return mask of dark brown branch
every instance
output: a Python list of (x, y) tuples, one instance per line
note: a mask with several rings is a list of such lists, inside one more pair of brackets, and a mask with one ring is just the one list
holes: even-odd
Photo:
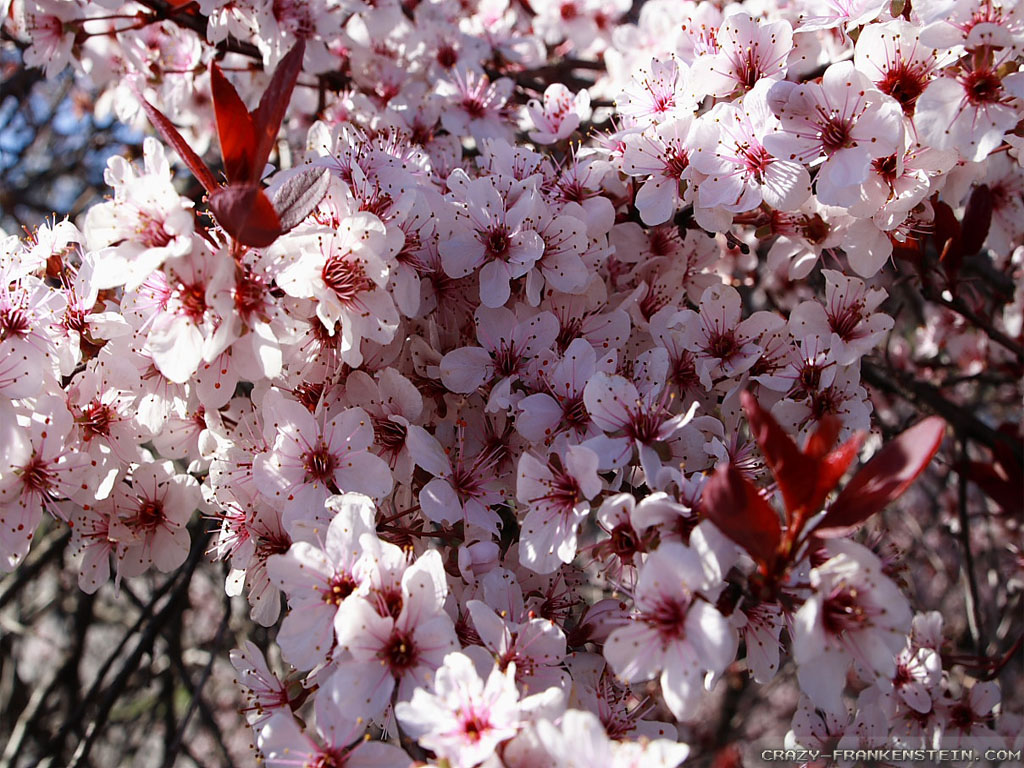
[(937, 387), (927, 382), (916, 379), (910, 374), (892, 370), (885, 370), (877, 363), (864, 358), (861, 368), (862, 379), (870, 385), (888, 394), (897, 396), (917, 406), (922, 407), (946, 420), (958, 435), (978, 442), (990, 448), (1000, 445), (1007, 447), (1018, 461), (1022, 460), (1020, 447), (1012, 438), (994, 429), (975, 417), (970, 409), (948, 400)]

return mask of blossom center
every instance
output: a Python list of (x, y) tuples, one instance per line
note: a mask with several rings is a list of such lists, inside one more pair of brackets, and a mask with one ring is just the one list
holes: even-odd
[(971, 71), (962, 79), (962, 84), (966, 92), (969, 103), (973, 106), (997, 102), (1001, 96), (1002, 85), (1000, 79), (993, 70), (985, 68)]
[(84, 439), (89, 441), (98, 436), (108, 437), (110, 433), (110, 426), (116, 419), (116, 415), (110, 407), (95, 399), (84, 411), (79, 421), (81, 425)]
[(462, 100), (461, 105), (463, 109), (471, 118), (480, 119), (486, 115), (486, 108), (481, 99), (474, 95), (468, 95)]
[(325, 389), (325, 384), (322, 382), (311, 382), (303, 381), (298, 384), (293, 391), (293, 394), (299, 403), (305, 407), (310, 413), (314, 413), (319, 403)]
[(885, 182), (888, 186), (892, 187), (897, 179), (897, 159), (895, 155), (892, 155), (875, 159), (872, 163), (874, 169)]
[(27, 336), (31, 330), (31, 323), (28, 314), (21, 308), (10, 307), (0, 311), (0, 341), (5, 340), (10, 337), (15, 336)]
[(204, 315), (207, 308), (205, 287), (199, 283), (181, 284), (178, 290), (181, 303), (185, 315), (194, 322), (198, 323)]
[(491, 259), (508, 260), (511, 248), (511, 239), (507, 230), (504, 227), (491, 230), (484, 235), (482, 239), (488, 255)]
[(436, 59), (440, 66), (446, 69), (453, 67), (458, 62), (458, 55), (454, 48), (449, 44), (445, 43), (440, 46), (436, 55)]
[(831, 328), (843, 341), (848, 341), (856, 337), (856, 330), (862, 319), (862, 306), (860, 302), (856, 302), (838, 310), (828, 313), (828, 320)]
[(636, 441), (645, 444), (651, 444), (657, 439), (659, 431), (664, 420), (661, 414), (645, 408), (641, 408), (630, 414), (630, 420), (626, 427), (627, 434)]
[(380, 653), (380, 657), (394, 672), (403, 672), (416, 664), (417, 655), (416, 649), (409, 636), (403, 632), (396, 631), (392, 635), (387, 644)]
[(406, 442), (407, 428), (402, 424), (387, 418), (373, 417), (372, 422), (376, 442), (388, 453), (394, 455), (401, 451)]
[(582, 396), (581, 395), (563, 401), (563, 421), (571, 428), (578, 430), (583, 430), (586, 426), (589, 420), (589, 414)]
[(332, 253), (324, 265), (321, 276), (324, 284), (334, 292), (343, 304), (351, 304), (355, 302), (359, 294), (371, 289), (373, 285), (372, 281), (366, 276), (365, 270), (360, 262), (346, 258), (346, 255)]
[(246, 268), (236, 276), (234, 295), (234, 304), (236, 309), (244, 319), (264, 308), (267, 286), (263, 278)]
[(728, 360), (740, 351), (740, 344), (734, 333), (730, 330), (716, 330), (709, 337), (706, 345), (705, 350), (709, 356), (723, 360)]
[(462, 713), (462, 730), (466, 737), (469, 741), (475, 743), (480, 741), (485, 733), (491, 728), (491, 724), (487, 716), (474, 710), (469, 710), (471, 711)]
[(139, 212), (139, 224), (137, 230), (139, 241), (148, 248), (161, 248), (166, 246), (172, 241), (172, 236), (166, 231), (163, 221), (157, 219), (144, 212)]
[(773, 158), (762, 145), (757, 144), (744, 148), (742, 153), (745, 167), (749, 175), (753, 176), (756, 180), (761, 181), (767, 169)]
[(355, 590), (356, 584), (349, 573), (339, 572), (334, 574), (324, 590), (322, 590), (323, 602), (331, 605), (338, 606)]
[(896, 99), (901, 105), (905, 113), (909, 115), (913, 112), (917, 100), (926, 87), (926, 76), (922, 69), (913, 67), (901, 59), (885, 71), (884, 75), (877, 85), (880, 90)]
[(665, 176), (669, 178), (680, 179), (683, 174), (689, 167), (688, 152), (683, 149), (678, 149), (676, 153), (669, 156), (665, 159), (665, 168), (664, 172)]
[(34, 455), (30, 462), (21, 470), (21, 480), (26, 489), (33, 492), (46, 493), (54, 486), (56, 478), (55, 474), (49, 466), (49, 462), (38, 456)]
[(144, 530), (151, 530), (157, 527), (164, 519), (164, 511), (162, 501), (148, 498), (140, 499), (140, 503), (135, 516), (135, 523), (138, 528)]
[(848, 631), (859, 630), (870, 623), (870, 611), (860, 602), (857, 588), (844, 585), (834, 589), (824, 601), (823, 612), (823, 623), (826, 631), (834, 635), (840, 635)]
[(337, 467), (337, 459), (329, 450), (327, 446), (322, 443), (315, 448), (302, 455), (303, 466), (306, 472), (307, 478), (326, 484), (333, 482), (334, 474)]
[(521, 355), (516, 349), (514, 343), (508, 344), (504, 343), (495, 351), (491, 355), (496, 372), (502, 376), (510, 376), (516, 373), (519, 369), (521, 361)]
[(850, 146), (852, 142), (850, 122), (836, 115), (832, 115), (827, 118), (821, 127), (820, 139), (823, 147), (828, 154)]
[(623, 522), (613, 528), (611, 532), (610, 543), (613, 553), (623, 561), (631, 561), (634, 554), (642, 550), (635, 532), (629, 522)]
[(659, 633), (663, 642), (674, 640), (681, 640), (686, 635), (685, 622), (690, 604), (690, 600), (680, 600), (668, 598), (662, 598), (644, 617), (645, 621)]

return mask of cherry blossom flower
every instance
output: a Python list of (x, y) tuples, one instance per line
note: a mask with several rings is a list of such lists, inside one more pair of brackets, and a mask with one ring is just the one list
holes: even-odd
[(469, 657), (462, 653), (452, 653), (447, 655), (434, 677), (432, 692), (422, 688), (416, 690), (411, 701), (397, 703), (395, 712), (404, 730), (423, 747), (448, 760), (454, 768), (472, 768), (493, 754), (500, 744), (515, 736), (521, 724), (519, 696), (514, 679), (514, 664), (503, 670), (495, 666), (485, 678), (478, 673)]
[(709, 389), (717, 377), (735, 377), (751, 368), (764, 351), (756, 344), (759, 337), (773, 326), (781, 324), (781, 319), (766, 312), (757, 313), (741, 321), (740, 296), (736, 290), (727, 286), (712, 286), (705, 290), (700, 302), (700, 314), (685, 309), (676, 315), (672, 324), (683, 329), (682, 345), (696, 355), (696, 370), (702, 384)]
[(509, 282), (526, 274), (543, 253), (545, 243), (532, 227), (536, 203), (534, 196), (524, 193), (508, 208), (491, 180), (485, 178), (471, 181), (465, 189), (465, 208), (458, 208), (450, 235), (441, 237), (438, 247), (446, 274), (455, 278), (463, 277), (478, 269), (480, 277), (480, 298), (486, 307), (502, 307), (510, 296)]
[(687, 114), (665, 120), (642, 133), (629, 135), (624, 139), (623, 170), (627, 175), (646, 177), (637, 194), (635, 204), (644, 223), (650, 225), (660, 224), (671, 219), (675, 212), (688, 198), (690, 171), (690, 157), (693, 147), (692, 133), (694, 122)]
[(453, 524), (461, 521), (493, 532), (498, 529), (500, 518), (490, 507), (504, 498), (495, 481), (494, 470), (499, 457), (496, 452), (485, 447), (475, 454), (468, 453), (465, 443), (464, 434), (461, 428), (452, 450), (446, 452), (437, 439), (420, 426), (410, 426), (407, 437), (410, 453), (415, 463), (433, 476), (420, 490), (418, 498), (423, 514), (432, 522)]
[(15, 3), (8, 3), (15, 28), (21, 37), (29, 44), (23, 54), (27, 66), (43, 68), (47, 78), (54, 78), (73, 60), (72, 52), (78, 27), (76, 23), (84, 18), (78, 3), (69, 3), (58, 0), (21, 0)]
[(370, 213), (358, 212), (344, 218), (339, 229), (332, 232), (311, 232), (301, 241), (290, 246), (300, 257), (276, 275), (275, 282), (287, 293), (298, 298), (313, 298), (317, 300), (316, 314), (331, 336), (339, 323), (341, 336), (340, 353), (342, 360), (352, 365), (359, 365), (362, 360), (361, 342), (366, 339), (385, 344), (393, 338), (400, 318), (390, 295), (386, 290), (390, 267), (384, 252), (385, 227), (377, 217)]
[(380, 499), (390, 492), (393, 481), (387, 464), (368, 450), (373, 443), (373, 426), (370, 417), (360, 408), (345, 409), (329, 420), (322, 414), (317, 417), (300, 404), (274, 391), (264, 405), (274, 413), (277, 435), (270, 452), (259, 454), (254, 461), (254, 478), (263, 496), (282, 509), (286, 528), (290, 531), (303, 520), (326, 522), (321, 511), (329, 495), (350, 491), (367, 494)]
[(661, 387), (667, 367), (667, 355), (651, 354), (650, 370), (638, 377), (643, 388), (643, 395), (634, 383), (621, 376), (611, 376), (598, 371), (584, 388), (584, 402), (595, 425), (612, 435), (600, 435), (587, 441), (587, 446), (598, 454), (600, 468), (619, 467), (629, 459), (635, 446), (649, 483), (656, 483), (661, 463), (656, 446), (672, 439), (693, 417), (697, 405), (694, 401), (686, 412), (674, 413), (666, 406), (670, 399)]
[(289, 597), (290, 610), (278, 634), (278, 641), (286, 658), (299, 669), (311, 669), (324, 660), (334, 644), (334, 620), (340, 605), (354, 593), (359, 585), (356, 564), (361, 553), (360, 539), (363, 534), (372, 532), (374, 508), (370, 498), (352, 493), (333, 497), (325, 503), (334, 513), (321, 543), (295, 541), (286, 553), (271, 555), (266, 562), (269, 578)]
[[(92, 499), (98, 489), (89, 458), (78, 451), (72, 439), (73, 418), (61, 397), (50, 395), (36, 398), (34, 409), (24, 416), (16, 416), (11, 409), (1, 413), (7, 424), (4, 435), (6, 439), (0, 458), (0, 566), (10, 572), (27, 555), (44, 510), (58, 517), (67, 517), (58, 502), (66, 498), (79, 499), (86, 503)], [(101, 495), (109, 494), (109, 482), (107, 488)]]
[(956, 149), (964, 160), (979, 161), (993, 151), (1001, 142), (1004, 136), (1018, 121), (1020, 110), (1020, 100), (1024, 95), (1024, 73), (1014, 72), (1003, 76), (996, 66), (985, 64), (962, 67), (955, 77), (943, 76), (932, 81), (918, 99), (915, 115), (915, 123), (920, 139), (939, 149)]
[(103, 289), (125, 284), (129, 290), (136, 288), (169, 258), (185, 256), (193, 250), (193, 215), (191, 202), (181, 197), (173, 187), (171, 169), (162, 146), (152, 137), (144, 141), (144, 167), (141, 175), (121, 157), (111, 157), (104, 178), (115, 190), (114, 200), (90, 208), (85, 223), (89, 247), (99, 251), (95, 271), (97, 286)]
[(611, 633), (604, 647), (605, 657), (619, 676), (630, 681), (651, 679), (659, 674), (663, 696), (674, 716), (683, 720), (692, 716), (699, 697), (700, 677), (707, 671), (719, 673), (735, 658), (738, 642), (735, 632), (724, 617), (710, 604), (700, 598), (699, 591), (710, 584), (699, 553), (681, 544), (670, 542), (662, 545), (648, 557), (640, 571), (634, 595), (636, 614), (632, 623)]
[(559, 667), (566, 655), (566, 639), (563, 632), (552, 620), (532, 616), (515, 617), (504, 611), (505, 616), (500, 616), (489, 606), (482, 601), (474, 600), (466, 604), (474, 627), (483, 645), (493, 654), (497, 668), (510, 670), (524, 691), (566, 690), (568, 682), (566, 675)]
[(563, 563), (570, 563), (576, 554), (576, 533), (578, 525), (586, 518), (590, 506), (583, 500), (593, 498), (601, 489), (601, 482), (597, 475), (598, 455), (584, 446), (570, 446), (563, 455), (551, 454), (545, 463), (528, 453), (523, 453), (519, 460), (516, 495), (518, 500), (527, 506), (528, 510), (521, 524), (524, 529), (520, 539), (521, 560), (524, 564), (541, 573), (553, 571)]
[(233, 649), (229, 655), (231, 663), (239, 677), (239, 681), (247, 690), (247, 705), (244, 711), (250, 726), (261, 726), (278, 712), (288, 707), (290, 699), (285, 686), (270, 669), (263, 654), (258, 647), (250, 641), (246, 641), (241, 648)]
[(812, 593), (794, 617), (793, 632), (793, 652), (802, 688), (818, 707), (833, 713), (843, 712), (840, 696), (851, 658), (883, 677), (892, 679), (896, 673), (895, 657), (901, 650), (911, 619), (910, 608), (894, 583), (882, 574), (881, 563), (875, 555), (865, 548), (850, 541), (836, 539), (827, 544), (830, 559), (810, 572)]
[(664, 768), (677, 765), (689, 755), (689, 746), (661, 738), (638, 741), (616, 741), (611, 739), (606, 727), (594, 712), (576, 709), (566, 711), (558, 725), (546, 720), (536, 724), (536, 733), (547, 760), (544, 764), (561, 768), (599, 764), (623, 768), (627, 766), (648, 765)]
[(535, 443), (565, 433), (568, 439), (581, 440), (598, 435), (599, 431), (592, 421), (584, 403), (584, 389), (597, 370), (597, 354), (590, 342), (583, 338), (576, 338), (568, 345), (562, 358), (542, 374), (544, 391), (525, 396), (518, 404), (519, 411), (515, 422), (516, 430), (525, 438)]
[(625, 116), (633, 118), (645, 124), (656, 123), (681, 117), (692, 111), (696, 104), (696, 97), (691, 91), (689, 69), (673, 57), (666, 60), (652, 59), (649, 64), (638, 68), (618, 98), (616, 104), (618, 111)]
[(472, 70), (462, 70), (455, 68), (451, 75), (452, 80), (443, 80), (438, 84), (437, 93), (448, 101), (439, 118), (446, 130), (456, 137), (472, 136), (478, 145), (488, 138), (508, 138), (509, 132), (504, 120), (506, 107), (514, 84), (507, 78), (500, 78), (492, 83), (487, 76)]
[(476, 335), (481, 346), (462, 347), (446, 354), (439, 363), (442, 381), (452, 392), (469, 393), (488, 383), (493, 382), (487, 405), (489, 410), (508, 407), (511, 403), (513, 385), (524, 372), (529, 361), (540, 353), (549, 349), (558, 334), (557, 321), (552, 313), (543, 311), (521, 321), (511, 310), (503, 308), (492, 309), (481, 305), (475, 314)]
[(398, 747), (361, 738), (362, 727), (348, 726), (331, 721), (326, 707), (319, 707), (316, 728), (321, 740), (314, 740), (300, 728), (294, 717), (288, 713), (275, 713), (259, 730), (258, 746), (267, 764), (273, 768), (291, 768), (297, 764), (305, 766), (321, 766), (342, 765), (357, 768), (404, 768), (410, 764), (409, 756)]
[(773, 85), (768, 97), (769, 104), (781, 120), (782, 130), (764, 137), (763, 146), (774, 156), (807, 164), (823, 158), (816, 177), (815, 189), (819, 202), (832, 205), (850, 204), (851, 189), (865, 180), (871, 160), (893, 154), (901, 147), (903, 132), (902, 111), (898, 102), (874, 88), (868, 79), (855, 68), (852, 62), (841, 62), (828, 67), (820, 84), (798, 85), (785, 81)]
[(697, 199), (703, 208), (719, 207), (738, 213), (756, 208), (763, 202), (775, 209), (789, 211), (797, 209), (810, 195), (810, 180), (806, 169), (799, 163), (774, 157), (763, 146), (760, 138), (771, 133), (776, 120), (768, 108), (767, 96), (773, 81), (764, 79), (757, 82), (745, 96), (739, 106), (726, 102), (717, 105), (697, 123), (694, 139), (696, 150), (691, 156), (693, 166), (708, 177), (701, 180)]
[(727, 96), (736, 91), (749, 91), (762, 79), (778, 80), (786, 76), (787, 59), (792, 48), (792, 28), (786, 20), (760, 22), (741, 10), (726, 16), (715, 36), (717, 51), (695, 59), (690, 75), (694, 85), (708, 95)]
[(405, 570), (401, 578), (400, 609), (395, 616), (393, 610), (382, 615), (372, 603), (360, 596), (343, 602), (334, 618), (335, 635), (339, 648), (348, 652), (324, 684), (324, 692), (341, 711), (351, 710), (353, 701), (360, 701), (358, 709), (347, 716), (361, 719), (376, 717), (390, 701), (393, 692), (397, 691), (397, 701), (408, 701), (416, 688), (425, 688), (447, 654), (459, 648), (451, 618), (443, 610), (447, 584), (439, 554), (430, 550)]
[(202, 499), (198, 484), (190, 475), (176, 473), (172, 464), (166, 461), (141, 464), (132, 469), (129, 486), (127, 482), (117, 483), (112, 494), (114, 513), (110, 526), (110, 535), (122, 545), (118, 553), (118, 569), (121, 576), (131, 577), (144, 572), (151, 564), (164, 573), (173, 571), (186, 560), (190, 547), (190, 539), (186, 527), (194, 512), (200, 507)]
[(527, 113), (536, 129), (529, 133), (531, 140), (541, 144), (551, 144), (568, 137), (579, 127), (580, 121), (590, 118), (590, 94), (584, 90), (575, 95), (562, 84), (556, 83), (545, 89), (541, 102), (532, 99), (527, 105)]
[(876, 345), (879, 339), (893, 327), (894, 322), (891, 317), (875, 311), (886, 298), (886, 291), (879, 289), (868, 289), (864, 282), (856, 278), (846, 276), (834, 270), (821, 270), (826, 282), (825, 306), (816, 301), (802, 302), (790, 315), (790, 328), (797, 337), (813, 335), (830, 339), (829, 348), (838, 365), (852, 365)]
[(809, 2), (803, 4), (807, 11), (799, 15), (798, 30), (804, 32), (836, 28), (842, 26), (846, 32), (863, 25), (877, 18), (886, 5), (878, 0), (827, 0), (821, 4)]
[(867, 75), (879, 90), (897, 100), (908, 117), (914, 115), (918, 99), (935, 75), (945, 64), (952, 63), (953, 57), (920, 42), (920, 27), (900, 19), (882, 23), (869, 25), (861, 31), (856, 44), (854, 62), (857, 69)]

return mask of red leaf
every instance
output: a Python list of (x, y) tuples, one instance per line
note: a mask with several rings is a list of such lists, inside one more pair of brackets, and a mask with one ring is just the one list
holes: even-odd
[(224, 76), (219, 66), (215, 62), (211, 68), (211, 89), (216, 117), (217, 129), (225, 171), (229, 183), (258, 183), (264, 164), (260, 164), (258, 169), (254, 167), (257, 147), (256, 129), (252, 117), (233, 86)]
[(813, 504), (809, 504), (810, 511), (814, 514), (818, 511), (828, 495), (838, 484), (841, 479), (857, 456), (863, 441), (863, 434), (859, 433), (838, 448), (827, 455), (818, 466), (818, 476), (814, 494)]
[(790, 524), (795, 511), (804, 507), (815, 489), (816, 462), (804, 455), (793, 441), (767, 410), (763, 409), (751, 393), (744, 391), (741, 395), (741, 402), (750, 425), (751, 430), (782, 493)]
[(139, 98), (150, 121), (165, 141), (174, 148), (186, 165), (208, 193), (212, 193), (218, 189), (218, 184), (213, 174), (208, 167), (202, 160), (191, 148), (167, 117), (140, 95)]
[(820, 421), (816, 429), (809, 437), (803, 449), (804, 456), (814, 459), (821, 459), (828, 455), (835, 443), (842, 428), (842, 423), (839, 418), (831, 414), (825, 414)]
[(993, 196), (989, 188), (985, 185), (981, 185), (975, 188), (967, 204), (962, 223), (962, 248), (964, 255), (973, 255), (981, 249), (988, 234), (991, 223), (993, 208)]
[(254, 185), (245, 186), (233, 185), (219, 190), (210, 197), (210, 206), (223, 229), (236, 241), (247, 246), (261, 248), (271, 245), (282, 233), (279, 217), (263, 190)]
[(953, 284), (961, 266), (964, 256), (962, 229), (960, 224), (949, 205), (942, 201), (933, 200), (933, 207), (934, 215), (932, 236), (948, 281)]
[(301, 37), (280, 62), (253, 116), (256, 135), (256, 148), (254, 158), (254, 171), (257, 176), (251, 180), (258, 181), (276, 140), (298, 76), (302, 66), (305, 46), (305, 41)]
[(1008, 476), (1003, 466), (997, 463), (985, 463), (973, 461), (968, 463), (966, 467), (959, 467), (959, 472), (976, 485), (997, 504), (1005, 513), (1019, 515), (1021, 511), (1024, 497), (1024, 478), (1018, 470), (1015, 474)]
[(704, 488), (701, 499), (701, 512), (717, 526), (721, 532), (744, 549), (766, 570), (771, 568), (781, 536), (781, 528), (777, 513), (760, 494), (755, 486), (748, 480), (729, 462), (719, 466)]
[(937, 417), (929, 417), (907, 430), (883, 447), (867, 464), (863, 466), (839, 494), (814, 532), (818, 536), (825, 538), (845, 535), (854, 530), (870, 517), (904, 493), (929, 463), (941, 444), (946, 426), (944, 421)]

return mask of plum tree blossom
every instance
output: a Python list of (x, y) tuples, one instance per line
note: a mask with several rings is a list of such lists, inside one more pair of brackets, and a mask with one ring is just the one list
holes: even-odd
[(1024, 279), (1022, 136), (1024, 17), (1017, 4), (995, 0), (845, 0), (744, 3), (602, 0), (343, 0), (0, 0), (0, 169), (0, 664), (0, 765), (436, 766), (502, 768), (759, 764), (761, 748), (807, 749), (813, 766), (835, 749), (1000, 749), (1019, 761), (1024, 623), (1020, 616)]
[(416, 691), (411, 702), (404, 702), (396, 706), (396, 714), (405, 729), (423, 746), (448, 759), (458, 768), (470, 768), (483, 762), (503, 742), (515, 736), (522, 723), (519, 696), (514, 680), (514, 665), (503, 671), (495, 665), (484, 679), (475, 668), (471, 659), (463, 653), (452, 653), (445, 657), (443, 666), (435, 674), (432, 689), (421, 688)]

